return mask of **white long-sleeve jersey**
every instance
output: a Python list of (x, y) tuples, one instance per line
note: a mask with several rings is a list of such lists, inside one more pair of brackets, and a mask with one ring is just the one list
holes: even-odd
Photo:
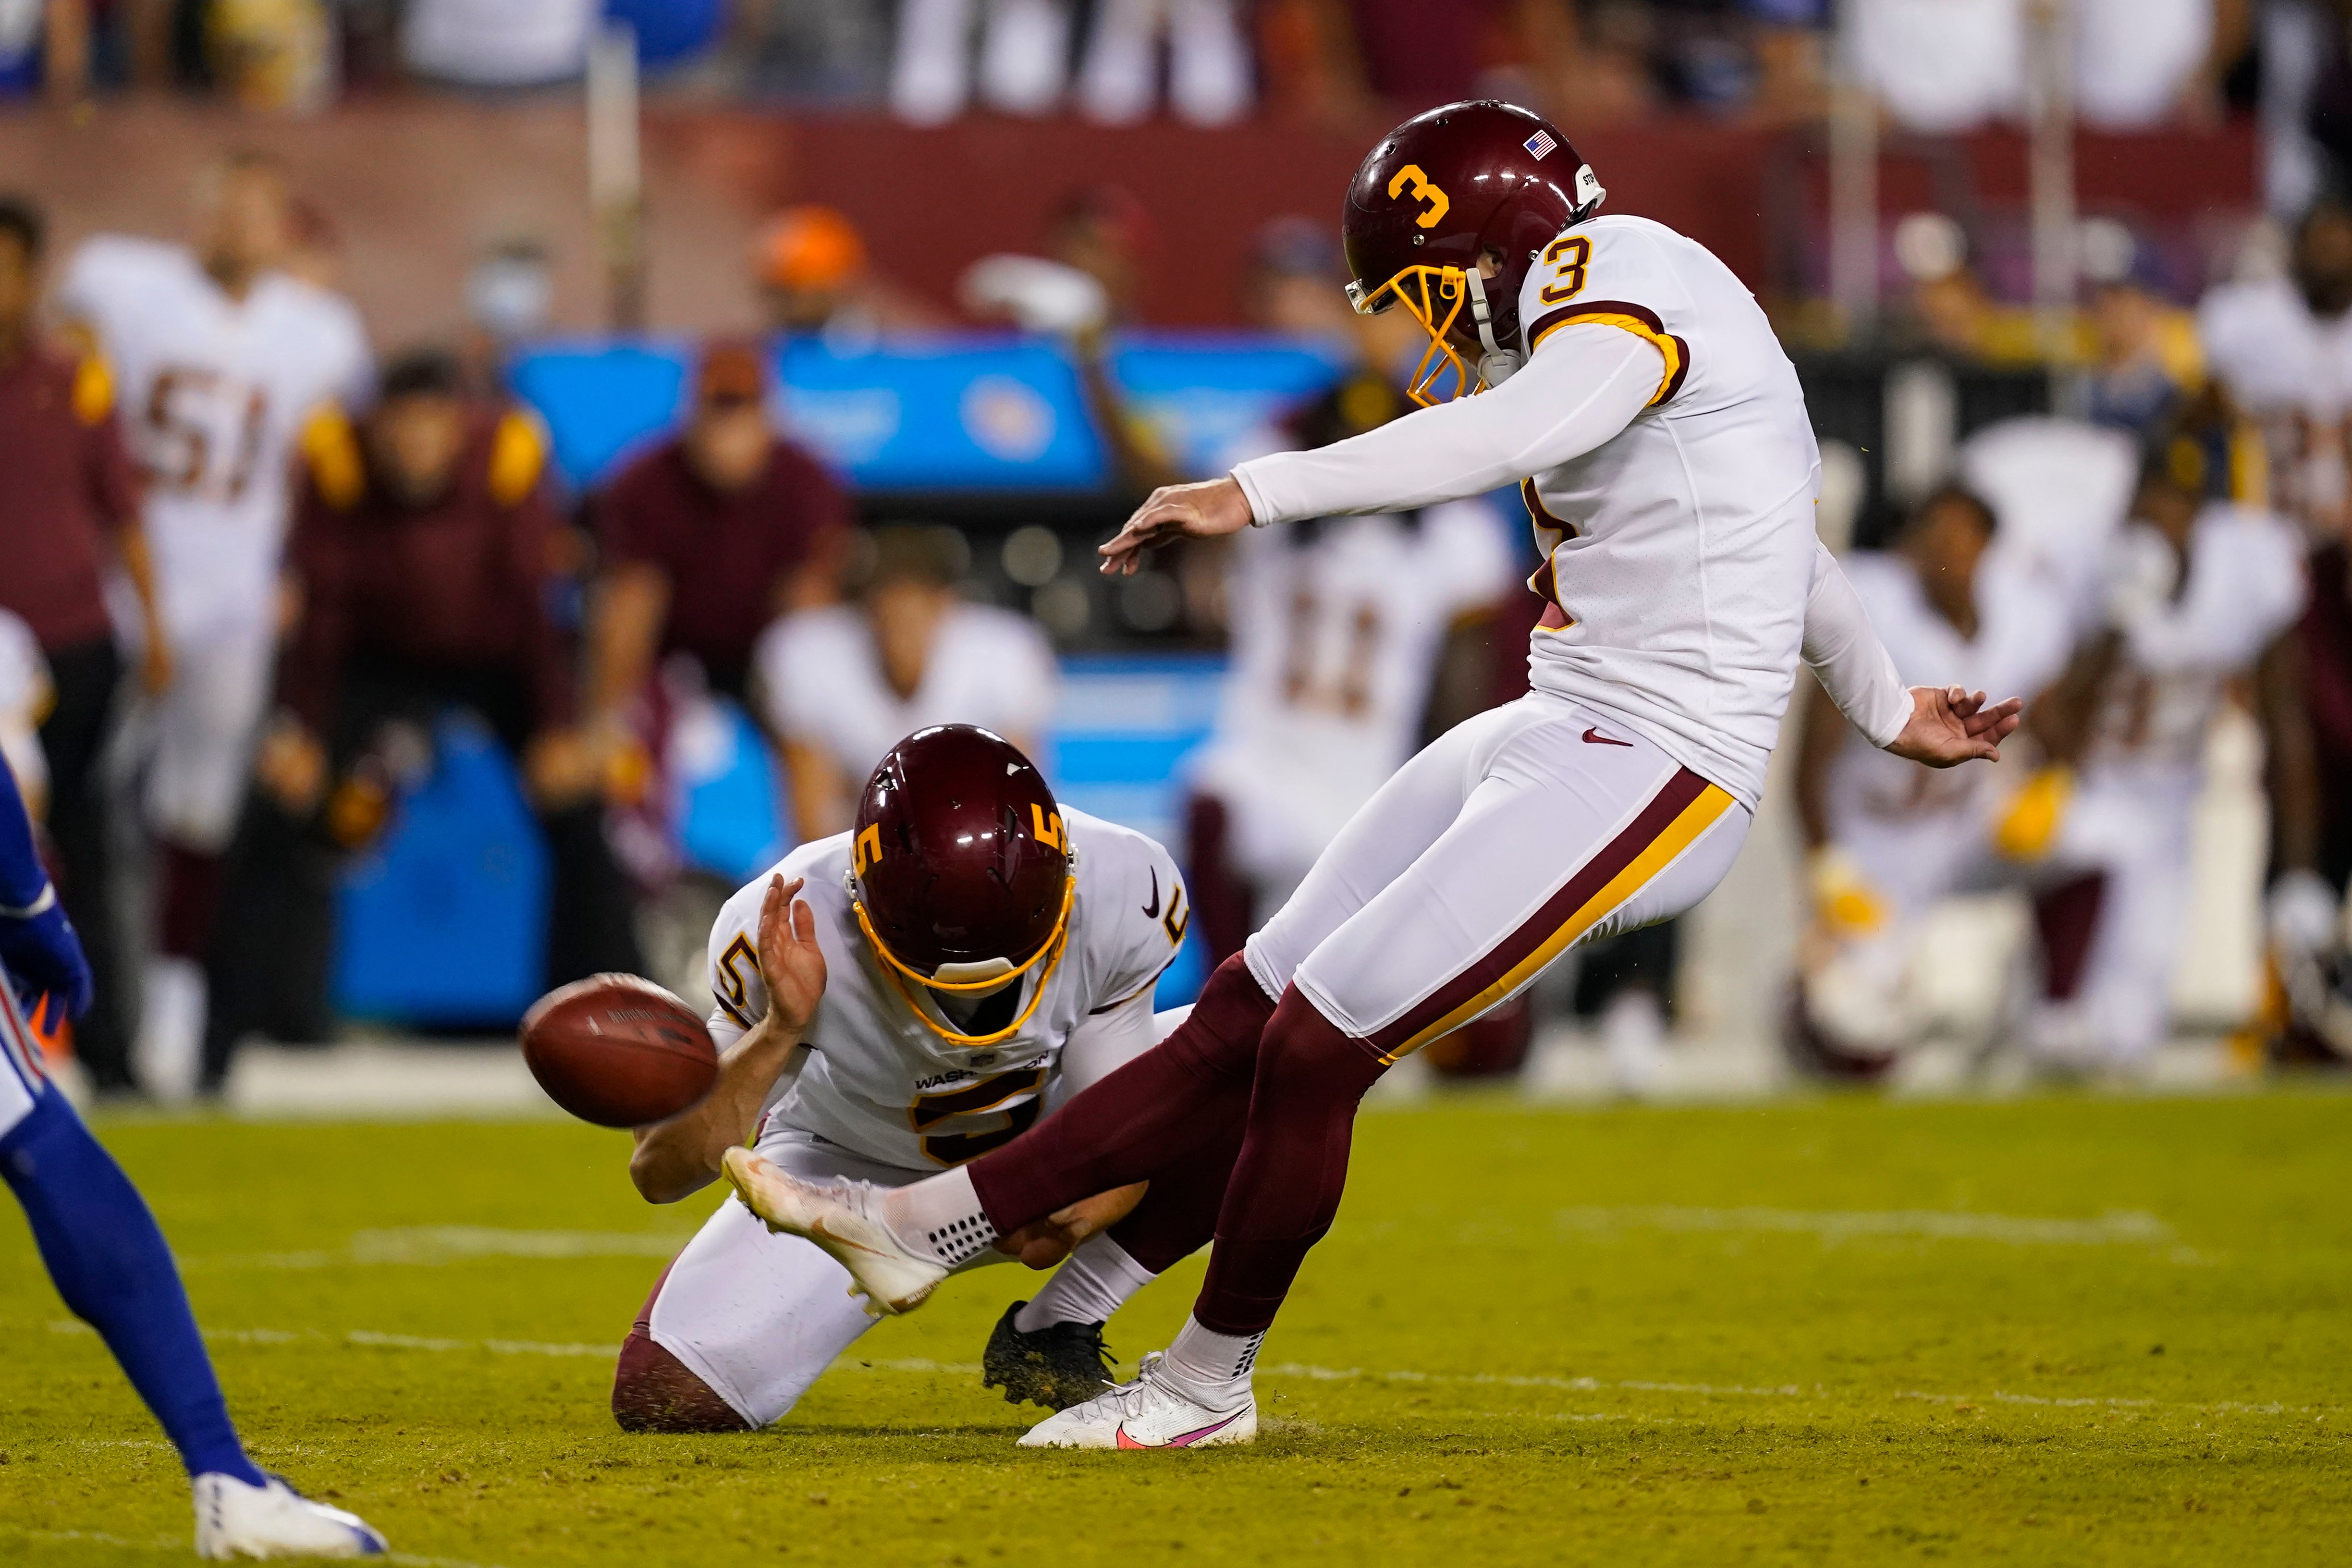
[(1796, 376), (1755, 299), (1704, 247), (1649, 219), (1609, 216), (1572, 226), (1543, 250), (1520, 295), (1528, 363), (1505, 384), (1314, 451), (1267, 455), (1234, 469), (1257, 522), (1410, 509), (1519, 483), (1544, 560), (1532, 584), (1552, 603), (1530, 644), (1531, 684), (1605, 712), (1754, 808), (1799, 659), (1812, 665), (1839, 705), (1876, 745), (1889, 744), (1908, 719), (1913, 704), (1850, 586), (1814, 533), (1820, 460)]

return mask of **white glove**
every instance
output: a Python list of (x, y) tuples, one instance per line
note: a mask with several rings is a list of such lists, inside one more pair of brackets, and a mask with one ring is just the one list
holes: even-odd
[(2267, 897), (2267, 925), (2273, 948), (2284, 955), (2308, 958), (2326, 952), (2336, 945), (2340, 929), (2340, 900), (2326, 879), (2308, 868), (2284, 872), (2272, 887)]
[(2103, 605), (2108, 626), (2126, 633), (2158, 612), (2172, 596), (2179, 582), (2179, 558), (2171, 542), (2154, 528), (2143, 523), (2126, 523), (2109, 543), (2105, 563)]
[(1107, 322), (1109, 311), (1108, 297), (1096, 278), (1075, 268), (1041, 258), (998, 253), (982, 258), (964, 271), (958, 285), (961, 301), (973, 315), (1010, 319), (1027, 331), (1067, 336), (1100, 327)]

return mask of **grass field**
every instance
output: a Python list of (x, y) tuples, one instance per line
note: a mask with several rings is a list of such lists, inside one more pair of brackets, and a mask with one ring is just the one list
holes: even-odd
[[(150, 1195), (180, 1254), (236, 1410), (263, 1461), (366, 1514), (412, 1562), (515, 1564), (1433, 1562), (2322, 1563), (2352, 1552), (2352, 1096), (2314, 1090), (2205, 1101), (2058, 1098), (1983, 1105), (1815, 1101), (1743, 1110), (1533, 1110), (1481, 1100), (1367, 1116), (1347, 1205), (1266, 1348), (1258, 1387), (1269, 1429), (1255, 1448), (1148, 1455), (1028, 1455), (1011, 1447), (1027, 1418), (979, 1388), (973, 1363), (989, 1321), (1029, 1280), (1013, 1267), (959, 1282), (919, 1315), (881, 1326), (776, 1429), (740, 1437), (625, 1437), (605, 1414), (612, 1351), (665, 1256), (715, 1200), (653, 1211), (628, 1191), (618, 1136), (562, 1123), (354, 1126), (115, 1123), (102, 1131)], [(0, 1220), (0, 1562), (153, 1564), (186, 1549), (187, 1512), (175, 1462), (92, 1336), (67, 1321), (16, 1220)], [(1142, 1296), (1110, 1328), (1126, 1358), (1162, 1343), (1188, 1305), (1198, 1262)]]

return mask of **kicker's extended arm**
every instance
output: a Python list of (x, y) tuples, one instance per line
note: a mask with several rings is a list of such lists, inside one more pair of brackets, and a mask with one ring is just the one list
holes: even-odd
[(1259, 524), (1325, 516), (1402, 511), (1486, 492), (1538, 474), (1591, 450), (1623, 430), (1655, 397), (1664, 373), (1664, 358), (1651, 343), (1612, 325), (1582, 322), (1550, 333), (1540, 351), (1507, 383), (1480, 395), (1419, 410), (1371, 431), (1315, 450), (1272, 454), (1243, 463), (1233, 470)]
[(1876, 747), (1886, 748), (1899, 736), (1914, 712), (1914, 699), (1871, 625), (1859, 597), (1832, 555), (1816, 541), (1815, 573), (1803, 626), (1802, 658), (1839, 709)]

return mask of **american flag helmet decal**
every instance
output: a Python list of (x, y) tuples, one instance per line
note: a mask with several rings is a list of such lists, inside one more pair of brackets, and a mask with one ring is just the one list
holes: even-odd
[(1537, 160), (1540, 160), (1557, 148), (1558, 142), (1548, 131), (1538, 130), (1523, 143), (1527, 151)]

